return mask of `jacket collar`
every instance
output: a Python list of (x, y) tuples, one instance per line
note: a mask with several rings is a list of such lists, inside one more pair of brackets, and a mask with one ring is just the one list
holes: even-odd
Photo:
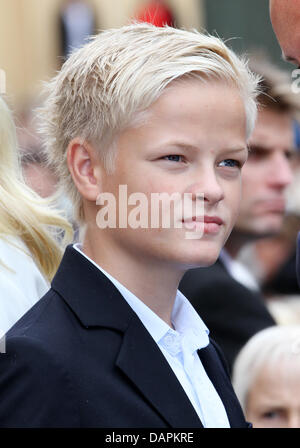
[(88, 327), (103, 326), (125, 331), (134, 313), (109, 279), (95, 266), (75, 249), (70, 244), (66, 250), (58, 270), (51, 284), (52, 288), (64, 299), (80, 321), (84, 327)]

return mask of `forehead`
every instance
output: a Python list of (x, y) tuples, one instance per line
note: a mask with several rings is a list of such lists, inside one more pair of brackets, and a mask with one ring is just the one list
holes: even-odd
[[(171, 127), (176, 123), (176, 127), (173, 127), (174, 134), (182, 127), (177, 125), (179, 121), (182, 125), (198, 126), (209, 127), (213, 128), (220, 125), (219, 118), (222, 117), (222, 126), (224, 127), (230, 123), (234, 119), (242, 124), (241, 125), (245, 124), (245, 112), (244, 105), (239, 92), (237, 88), (224, 81), (219, 81), (209, 80), (203, 81), (196, 79), (182, 79), (171, 82), (158, 99), (148, 108), (148, 118), (147, 123), (151, 125)], [(215, 114), (215, 119), (212, 120), (211, 114)], [(226, 106), (228, 110), (226, 114)]]
[(209, 149), (213, 152), (229, 149), (246, 148), (246, 115), (244, 103), (238, 89), (220, 81), (210, 81), (206, 83), (196, 79), (190, 79), (172, 82), (152, 105), (136, 121), (136, 126), (130, 126), (121, 133), (118, 141), (120, 146), (126, 147), (134, 152), (137, 147), (140, 155), (154, 149), (180, 146), (187, 148), (197, 148), (199, 154), (209, 153), (201, 149)]
[(289, 356), (283, 355), (281, 359), (275, 364), (272, 362), (266, 362), (258, 374), (257, 379), (257, 385), (267, 394), (271, 393), (275, 396), (284, 396), (286, 392), (293, 390), (299, 392), (295, 395), (299, 403), (300, 385), (300, 362), (299, 355)]
[(271, 150), (280, 147), (284, 149), (291, 149), (293, 146), (293, 125), (292, 118), (289, 112), (273, 110), (269, 108), (265, 109), (261, 108), (258, 113), (257, 119), (254, 131), (249, 140), (249, 145), (254, 144)]

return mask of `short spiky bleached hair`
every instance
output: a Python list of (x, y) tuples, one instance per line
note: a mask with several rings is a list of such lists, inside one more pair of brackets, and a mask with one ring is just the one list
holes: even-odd
[(247, 128), (247, 136), (253, 131), (256, 115), (256, 100), (258, 79), (249, 70), (245, 61), (239, 58), (218, 38), (202, 34), (194, 30), (189, 31), (168, 27), (160, 28), (144, 23), (136, 23), (116, 29), (107, 30), (95, 36), (84, 46), (74, 52), (64, 64), (59, 72), (46, 86), (47, 101), (41, 111), (42, 124), (41, 131), (44, 136), (45, 147), (49, 162), (54, 167), (65, 191), (70, 197), (74, 206), (74, 217), (80, 224), (84, 221), (81, 198), (73, 182), (67, 166), (67, 147), (72, 138), (79, 137), (94, 143), (99, 149), (99, 157), (107, 170), (112, 171), (116, 152), (114, 143), (118, 134), (132, 123), (139, 113), (145, 110), (155, 102), (171, 82), (185, 76), (195, 76), (206, 81), (211, 78), (231, 83), (239, 89), (245, 105)]

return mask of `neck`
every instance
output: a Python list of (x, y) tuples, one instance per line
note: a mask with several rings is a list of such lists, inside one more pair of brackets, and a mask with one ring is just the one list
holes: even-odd
[(241, 249), (248, 243), (249, 243), (256, 238), (251, 238), (251, 236), (244, 233), (238, 231), (234, 229), (231, 234), (225, 245), (225, 248), (232, 258), (236, 258)]
[(139, 257), (122, 249), (118, 246), (112, 246), (110, 239), (107, 245), (108, 238), (103, 237), (102, 232), (95, 233), (87, 229), (83, 242), (82, 248), (83, 252), (97, 264), (117, 280), (144, 303), (172, 328), (171, 315), (179, 282), (183, 276), (183, 272), (175, 271), (164, 263), (154, 260), (147, 260), (141, 256)]

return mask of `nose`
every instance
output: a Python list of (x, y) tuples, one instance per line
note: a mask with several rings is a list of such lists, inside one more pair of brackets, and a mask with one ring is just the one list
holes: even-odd
[(285, 189), (293, 180), (293, 175), (291, 166), (290, 162), (286, 156), (282, 151), (278, 152), (274, 154), (272, 166), (271, 164), (270, 169), (268, 176), (269, 184), (274, 188), (281, 190)]
[(192, 195), (193, 200), (201, 198), (209, 205), (213, 205), (224, 199), (224, 192), (222, 187), (217, 178), (215, 171), (212, 168), (211, 170), (207, 169), (205, 173), (201, 172), (200, 177), (201, 175), (201, 182), (199, 182), (199, 176), (196, 178), (194, 183), (190, 186), (189, 191)]

